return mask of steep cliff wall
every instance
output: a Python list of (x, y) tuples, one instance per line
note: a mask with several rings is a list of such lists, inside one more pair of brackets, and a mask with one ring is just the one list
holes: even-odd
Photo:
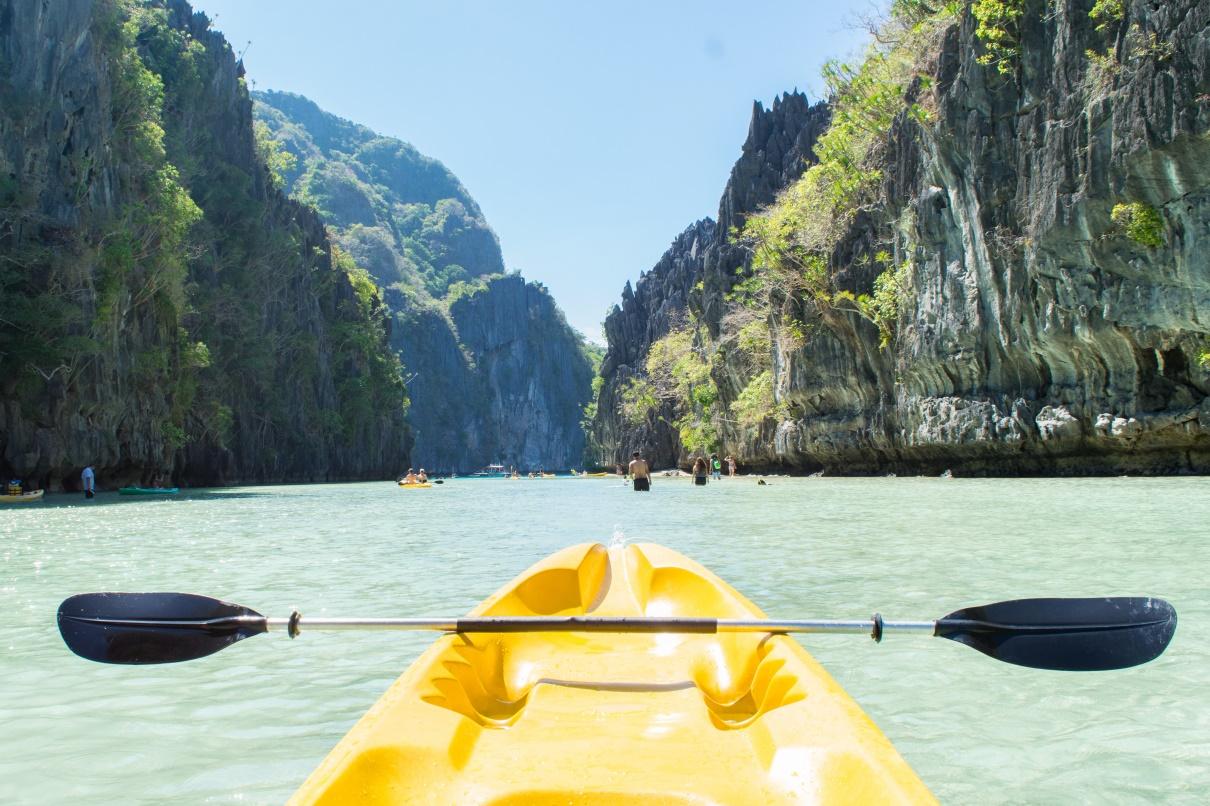
[(581, 413), (590, 396), (591, 370), (579, 343), (544, 286), (526, 282), (518, 275), (492, 279), (482, 291), (464, 296), (450, 304), (450, 314), (460, 338), (474, 363), (486, 393), (477, 413), (484, 438), (479, 447), (479, 456), (489, 449), (498, 460), (518, 467), (553, 470), (579, 467), (584, 451), (584, 435), (580, 425)]
[(184, 0), (51, 3), (0, 0), (0, 470), (53, 488), (75, 485), (81, 466), (92, 463), (105, 487), (166, 474), (183, 483), (386, 477), (407, 460), (405, 399), (397, 362), (385, 346), (387, 322), (372, 287), (334, 253), (317, 215), (278, 192), (254, 140), (250, 99), (229, 45)]
[[(753, 377), (725, 348), (735, 334), (726, 324), (738, 305), (726, 297), (727, 279), (689, 301), (706, 315), (700, 344), (718, 388), (715, 447), (751, 465), (848, 472), (1092, 473), (1205, 471), (1210, 469), (1210, 376), (1203, 363), (1208, 341), (1210, 170), (1210, 5), (1194, 0), (1124, 3), (1121, 14), (1090, 18), (1091, 0), (1025, 1), (1015, 36), (1020, 48), (990, 54), (969, 6), (937, 29), (936, 46), (904, 90), (904, 109), (876, 142), (880, 185), (824, 259), (825, 277), (812, 288), (791, 287), (762, 312), (768, 319), (773, 404), (756, 425), (735, 423), (735, 384)], [(869, 305), (883, 272), (894, 281), (881, 309)]]
[(747, 137), (720, 200), (718, 223), (707, 219), (687, 228), (651, 270), (641, 275), (633, 291), (627, 283), (620, 306), (615, 306), (604, 321), (608, 348), (600, 372), (603, 378), (593, 432), (602, 452), (597, 461), (609, 466), (623, 461), (634, 449), (639, 448), (658, 466), (672, 466), (688, 457), (675, 428), (675, 402), (662, 400), (659, 410), (637, 419), (627, 419), (622, 410), (622, 391), (632, 379), (645, 375), (645, 365), (651, 344), (696, 316), (718, 338), (728, 307), (725, 297), (735, 282), (743, 277), (749, 263), (749, 253), (730, 239), (728, 233), (744, 224), (747, 215), (774, 201), (778, 193), (805, 171), (816, 141), (829, 122), (829, 109), (823, 102), (811, 106), (805, 95), (796, 92), (777, 97), (767, 111), (760, 102), (755, 102)]
[(290, 193), (319, 206), (339, 242), (384, 287), (394, 320), (391, 342), (404, 365), (412, 406), (408, 418), (415, 432), (414, 463), (434, 472), (470, 472), (499, 460), (526, 469), (567, 469), (581, 465), (585, 439), (578, 423), (591, 392), (591, 371), (580, 341), (544, 288), (504, 274), (500, 245), (468, 191), (440, 162), (418, 153), (411, 145), (333, 116), (299, 95), (272, 92), (257, 94), (257, 115), (271, 136), (296, 159), (283, 173)]

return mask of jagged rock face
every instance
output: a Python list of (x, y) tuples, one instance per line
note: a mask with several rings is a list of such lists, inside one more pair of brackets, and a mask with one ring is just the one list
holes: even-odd
[[(568, 469), (581, 465), (585, 438), (578, 422), (591, 391), (591, 369), (581, 351), (578, 338), (543, 287), (505, 276), (499, 244), (473, 199), (452, 173), (408, 144), (331, 115), (299, 95), (273, 92), (257, 94), (257, 116), (299, 161), (286, 177), (288, 189), (318, 201), (342, 246), (383, 286), (395, 320), (391, 342), (404, 364), (412, 406), (408, 417), (416, 436), (413, 463), (431, 472), (470, 472), (497, 461), (527, 469)], [(444, 297), (451, 282), (496, 276), (452, 303)]]
[[(698, 222), (679, 235), (655, 267), (641, 276), (634, 290), (627, 283), (620, 308), (616, 305), (604, 321), (608, 348), (600, 373), (605, 379), (598, 401), (598, 414), (592, 430), (602, 450), (600, 461), (604, 464), (624, 463), (634, 449), (642, 450), (656, 466), (669, 467), (686, 458), (670, 422), (672, 413), (666, 409), (642, 424), (626, 424), (619, 413), (621, 390), (637, 374), (642, 374), (650, 344), (685, 322), (691, 310), (700, 315), (714, 335), (718, 335), (726, 309), (724, 297), (749, 260), (746, 252), (727, 239), (732, 228), (742, 227), (746, 216), (775, 200), (777, 193), (805, 171), (816, 139), (826, 128), (830, 117), (826, 104), (810, 105), (802, 93), (790, 93), (776, 99), (769, 110), (755, 102), (748, 135), (720, 201), (718, 224), (708, 219)], [(695, 294), (694, 288), (700, 281), (702, 289)]]
[(814, 147), (817, 140), (827, 129), (831, 119), (829, 107), (823, 102), (810, 105), (805, 94), (794, 92), (776, 98), (767, 112), (759, 102), (755, 102), (748, 132), (740, 157), (734, 165), (719, 204), (716, 245), (707, 253), (702, 295), (690, 302), (698, 307), (713, 337), (717, 338), (722, 320), (726, 314), (725, 294), (729, 291), (737, 275), (742, 273), (749, 263), (749, 255), (743, 248), (732, 242), (731, 233), (742, 228), (748, 215), (773, 202), (780, 191), (799, 178), (814, 160)]
[(688, 314), (688, 302), (694, 285), (703, 276), (707, 257), (716, 247), (716, 223), (704, 218), (681, 233), (651, 271), (641, 275), (634, 290), (627, 282), (620, 307), (615, 305), (606, 318), (604, 326), (608, 347), (600, 372), (605, 381), (600, 393), (597, 418), (592, 426), (596, 441), (604, 449), (597, 461), (604, 465), (626, 465), (633, 450), (640, 450), (653, 466), (666, 467), (674, 463), (678, 455), (678, 442), (675, 430), (671, 425), (671, 411), (664, 411), (640, 424), (626, 423), (620, 413), (622, 392), (628, 382), (643, 370), (650, 345), (674, 328), (684, 324)]
[(387, 300), (401, 310), (395, 331), (409, 376), (408, 383), (413, 402), (409, 417), (416, 434), (413, 462), (431, 472), (471, 472), (496, 462), (526, 470), (562, 470), (581, 466), (585, 439), (580, 424), (581, 413), (590, 396), (591, 370), (577, 340), (546, 290), (515, 275), (492, 279), (484, 289), (455, 300), (449, 307), (447, 321), (439, 307), (422, 307), (397, 296)]
[[(33, 357), (0, 380), (0, 470), (54, 489), (74, 487), (84, 464), (94, 465), (101, 488), (170, 475), (182, 484), (390, 477), (408, 455), (402, 386), (384, 409), (341, 422), (344, 385), (361, 380), (367, 369), (337, 343), (345, 327), (371, 329), (346, 274), (331, 263), (329, 242), (318, 216), (274, 190), (253, 142), (251, 105), (230, 46), (183, 0), (147, 4), (167, 21), (161, 30), (187, 44), (189, 62), (198, 71), (189, 104), (177, 104), (180, 78), (174, 60), (186, 52), (156, 41), (139, 58), (163, 78), (166, 101), (162, 113), (164, 159), (203, 215), (176, 253), (153, 242), (114, 287), (104, 251), (141, 201), (135, 190), (148, 182), (119, 156), (130, 132), (118, 130), (117, 84), (130, 69), (116, 63), (109, 29), (122, 10), (112, 2), (41, 3), (0, 0), (0, 258), (9, 258), (0, 281), (15, 292), (0, 300), (0, 306), (13, 305), (17, 295), (63, 313), (62, 327), (47, 327), (46, 337), (75, 344), (73, 357), (41, 368)], [(165, 299), (157, 273), (179, 266), (186, 275), (183, 302)], [(205, 339), (209, 357), (190, 369), (182, 356), (190, 342)], [(389, 355), (383, 343), (367, 354)], [(381, 309), (376, 327), (386, 341)]]
[[(1051, 15), (1027, 13), (1020, 85), (1004, 81), (976, 61), (979, 52), (970, 16), (947, 35), (938, 62), (938, 125), (924, 128), (903, 122), (892, 135), (890, 199), (900, 199), (915, 227), (903, 247), (915, 252), (911, 299), (890, 350), (875, 350), (876, 337), (866, 323), (821, 313), (825, 334), (786, 357), (785, 394), (810, 414), (783, 424), (765, 459), (867, 472), (888, 467), (935, 472), (951, 466), (970, 472), (1167, 472), (1210, 469), (1210, 441), (1200, 422), (1210, 379), (1197, 361), (1205, 342), (1210, 262), (1204, 252), (1210, 208), (1210, 102), (1210, 8), (1204, 2), (1132, 3), (1116, 42), (1096, 34), (1085, 2), (1062, 2)], [(1155, 207), (1165, 219), (1166, 244), (1147, 248), (1116, 232), (1109, 218), (1114, 205), (1137, 202)], [(1094, 78), (1086, 51), (1108, 45), (1126, 62), (1110, 86), (1089, 90)], [(1171, 56), (1129, 55), (1130, 23), (1173, 45)]]
[[(1210, 6), (1196, 0), (1128, 4), (1125, 23), (1100, 35), (1088, 17), (1089, 1), (1065, 0), (1049, 5), (1025, 3), (1020, 78), (1004, 79), (976, 60), (982, 52), (969, 11), (944, 36), (933, 71), (937, 122), (923, 126), (903, 117), (889, 135), (885, 170), (887, 209), (859, 219), (837, 256), (856, 255), (891, 229), (899, 256), (912, 258), (912, 275), (891, 344), (882, 350), (876, 327), (854, 315), (804, 302), (795, 313), (808, 334), (800, 343), (787, 338), (779, 320), (772, 323), (776, 393), (792, 415), (747, 433), (724, 428), (722, 448), (750, 466), (845, 472), (1094, 473), (1210, 471), (1210, 376), (1198, 360), (1207, 343), (1210, 296), (1210, 137)], [(1163, 246), (1149, 247), (1128, 238), (1109, 219), (1115, 205), (1137, 203), (1157, 209), (1163, 221)], [(869, 292), (870, 272), (840, 260), (840, 283), (852, 291)], [(1121, 65), (1112, 76), (1099, 76), (1085, 52), (1109, 47)], [(712, 304), (709, 290), (700, 305), (715, 336), (725, 335), (725, 304)], [(723, 404), (734, 399), (735, 389), (719, 383)]]

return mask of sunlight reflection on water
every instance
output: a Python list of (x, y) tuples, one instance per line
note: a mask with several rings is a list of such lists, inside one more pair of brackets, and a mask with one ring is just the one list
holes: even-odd
[(261, 637), (197, 662), (155, 667), (112, 667), (78, 661), (61, 645), (54, 622), (55, 607), (69, 594), (93, 590), (184, 590), (240, 602), (269, 615), (439, 616), (463, 613), (530, 564), (564, 545), (585, 541), (665, 543), (711, 568), (774, 617), (852, 618), (879, 611), (889, 618), (934, 618), (962, 606), (1025, 596), (1159, 595), (1174, 603), (1182, 620), (1169, 653), (1150, 665), (1121, 672), (1077, 675), (1009, 667), (948, 642), (895, 636), (880, 645), (851, 636), (815, 636), (804, 643), (878, 723), (944, 803), (1201, 802), (1210, 772), (1209, 566), (1210, 479), (1103, 479), (1099, 480), (775, 479), (764, 488), (743, 477), (696, 488), (686, 480), (657, 477), (649, 494), (637, 495), (613, 479), (569, 479), (533, 484), (460, 479), (421, 493), (387, 483), (250, 488), (186, 493), (174, 501), (50, 496), (45, 503), (0, 511), (0, 609), (7, 621), (0, 661), (0, 802), (281, 802), (433, 636), (370, 632)]

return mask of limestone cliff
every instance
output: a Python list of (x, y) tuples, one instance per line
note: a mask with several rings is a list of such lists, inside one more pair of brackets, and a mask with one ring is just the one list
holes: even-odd
[(415, 434), (414, 463), (431, 472), (469, 472), (498, 461), (525, 469), (566, 469), (581, 466), (585, 441), (579, 422), (591, 391), (591, 370), (579, 339), (544, 288), (505, 273), (500, 247), (474, 199), (446, 167), (408, 144), (329, 114), (304, 97), (287, 93), (269, 92), (256, 94), (258, 118), (296, 161), (285, 173), (286, 188), (297, 197), (318, 205), (334, 236), (385, 289), (394, 322), (391, 341), (404, 366), (412, 405), (408, 418)]
[(334, 252), (318, 215), (279, 192), (254, 137), (251, 102), (230, 46), (185, 0), (83, 0), (67, 2), (0, 1), (0, 470), (52, 488), (75, 486), (82, 465), (93, 464), (102, 487), (166, 477), (187, 484), (390, 477), (409, 456), (399, 364), (385, 345), (388, 323), (373, 288)]
[[(744, 425), (717, 414), (715, 447), (752, 466), (845, 472), (1092, 473), (1210, 471), (1210, 376), (1205, 367), (1210, 299), (1210, 5), (1196, 0), (1132, 1), (1094, 20), (1092, 0), (1024, 1), (1014, 50), (990, 55), (968, 3), (941, 29), (922, 76), (907, 89), (906, 109), (880, 139), (881, 181), (876, 200), (853, 217), (847, 234), (826, 258), (830, 291), (791, 295), (767, 314), (774, 405), (758, 425)], [(734, 358), (729, 293), (749, 268), (681, 281), (705, 282), (686, 307), (703, 313), (698, 348), (707, 356), (719, 399), (716, 411), (729, 414), (752, 373)], [(844, 301), (872, 292), (879, 269), (876, 250), (901, 273), (892, 316), (875, 323)], [(640, 361), (639, 355), (612, 337), (609, 353)], [(605, 446), (613, 456), (625, 450), (630, 428)], [(608, 435), (611, 416), (601, 397), (598, 428)], [(633, 322), (616, 334), (660, 327)]]

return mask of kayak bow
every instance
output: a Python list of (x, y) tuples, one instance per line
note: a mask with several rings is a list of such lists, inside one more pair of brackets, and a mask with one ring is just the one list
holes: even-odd
[[(797, 803), (808, 802), (933, 803), (932, 795), (864, 712), (799, 644), (787, 636), (762, 633), (520, 633), (458, 633), (439, 638), (359, 721), (294, 795), (293, 804), (336, 803)], [(539, 616), (764, 618), (758, 608), (705, 568), (669, 549), (649, 544), (612, 547), (586, 543), (559, 552), (534, 566), (475, 609), (470, 616)]]

